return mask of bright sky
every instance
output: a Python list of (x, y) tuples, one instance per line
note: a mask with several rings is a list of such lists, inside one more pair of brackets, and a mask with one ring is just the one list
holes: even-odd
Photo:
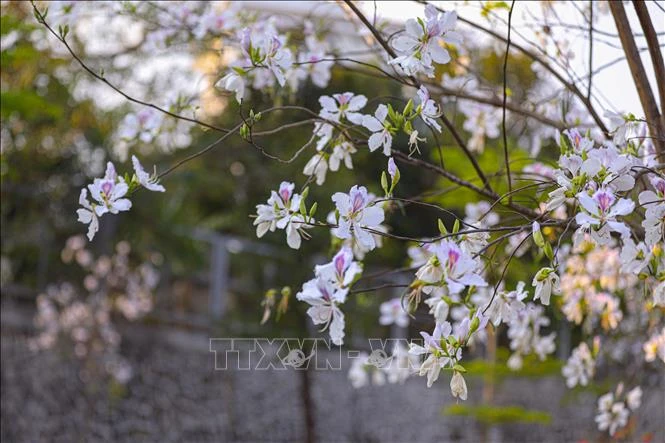
[[(600, 101), (599, 107), (642, 114), (639, 99), (626, 61), (623, 60), (593, 77), (594, 92)], [(377, 9), (382, 17), (392, 20), (401, 21), (423, 15), (424, 6), (411, 1), (377, 1)], [(531, 11), (535, 17), (543, 17), (541, 2), (516, 1), (512, 18), (514, 29), (528, 37), (534, 36), (528, 25), (534, 21), (528, 16)], [(559, 27), (557, 35), (571, 39), (570, 46), (575, 55), (571, 63), (574, 72), (579, 76), (585, 76), (588, 72), (588, 38), (578, 38), (579, 34), (568, 32), (562, 33)], [(597, 67), (624, 55), (618, 37), (602, 36), (603, 42), (595, 41), (594, 46), (593, 65)], [(487, 20), (480, 15), (480, 2), (440, 2), (431, 2), (445, 9), (455, 9), (459, 15), (489, 27)], [(560, 18), (570, 23), (584, 26), (584, 22), (577, 8), (586, 8), (589, 2), (557, 2), (556, 7)], [(594, 13), (598, 19), (593, 28), (616, 35), (616, 26), (605, 2), (594, 2)], [(653, 2), (647, 2), (656, 32), (665, 33), (665, 13)], [(642, 55), (642, 61), (649, 77), (654, 94), (658, 100), (654, 71), (648, 52), (644, 51)], [(634, 33), (641, 33), (641, 28), (633, 7), (630, 3), (625, 3), (625, 8)], [(374, 13), (374, 2), (366, 1), (363, 6), (365, 12), (371, 17)], [(505, 23), (496, 23), (491, 29), (505, 34), (507, 27)], [(644, 40), (639, 35), (636, 39), (638, 48), (647, 46)], [(659, 39), (661, 47), (665, 46), (665, 37), (660, 34)], [(500, 16), (507, 20), (507, 11), (501, 9)], [(665, 1), (659, 1), (660, 6), (665, 8)], [(459, 22), (460, 29), (469, 28)], [(523, 44), (524, 40), (516, 40)]]

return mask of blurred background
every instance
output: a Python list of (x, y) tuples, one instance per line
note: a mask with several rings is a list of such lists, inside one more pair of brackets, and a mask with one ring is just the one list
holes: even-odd
[[(236, 137), (173, 172), (164, 181), (167, 194), (136, 193), (131, 212), (105, 217), (95, 240), (89, 244), (75, 216), (80, 188), (103, 173), (107, 161), (112, 160), (121, 174), (132, 171), (128, 155), (137, 153), (145, 166), (161, 171), (216, 139), (215, 133), (164, 117), (159, 135), (119, 137), (119, 129), (127, 126), (126, 115), (142, 111), (87, 75), (35, 20), (28, 2), (3, 2), (1, 21), (1, 175), (2, 441), (94, 441), (98, 440), (233, 441), (586, 441), (600, 438), (593, 420), (596, 399), (609, 385), (566, 390), (560, 371), (576, 332), (561, 318), (548, 328), (558, 333), (558, 358), (528, 361), (518, 373), (507, 370), (507, 337), (497, 336), (497, 350), (480, 345), (469, 352), (469, 401), (457, 406), (445, 381), (427, 390), (424, 378), (413, 377), (401, 385), (353, 387), (346, 376), (350, 362), (345, 358), (343, 371), (215, 371), (209, 340), (214, 337), (320, 337), (305, 314), (307, 306), (291, 299), (285, 312), (260, 324), (267, 304), (286, 286), (295, 294), (311, 276), (313, 265), (329, 261), (330, 237), (315, 234), (298, 252), (288, 248), (280, 232), (257, 239), (250, 217), (282, 180), (303, 184), (305, 157), (290, 164), (276, 163)], [(223, 48), (218, 38), (193, 46), (174, 38), (166, 48), (144, 42), (151, 24), (140, 10), (124, 9), (104, 23), (88, 9), (76, 16), (69, 43), (92, 68), (129, 93), (226, 128), (239, 120), (235, 100), (212, 86), (223, 70), (218, 54)], [(378, 324), (379, 304), (402, 293), (387, 289), (351, 296), (345, 307), (348, 349), (369, 350), (368, 338), (413, 337), (433, 326), (424, 306), (405, 330)], [(260, 111), (276, 103), (297, 104), (318, 111), (320, 95), (360, 90), (374, 107), (376, 100), (404, 103), (399, 85), (334, 67), (329, 87), (322, 89), (308, 82), (289, 96), (252, 95), (252, 108)], [(319, 201), (319, 218), (334, 208), (328, 196), (360, 182), (379, 195), (379, 178), (386, 165), (360, 148), (352, 170), (341, 169), (324, 186), (310, 186), (311, 201)], [(400, 194), (423, 197), (464, 217), (464, 206), (476, 198), (468, 191), (451, 188), (435, 176), (404, 166), (401, 171)], [(656, 387), (652, 394), (646, 389), (642, 412), (632, 421), (641, 441), (664, 441), (663, 383), (656, 372), (646, 383)], [(436, 218), (451, 226), (453, 218), (429, 207), (395, 208), (390, 219), (391, 230), (422, 238), (437, 235)], [(487, 89), (501, 86), (502, 54), (489, 45), (454, 56), (472, 66)], [(389, 240), (365, 259), (365, 274), (408, 266), (407, 243)], [(511, 54), (508, 82), (512, 98), (518, 102), (540, 86), (528, 60)], [(260, 139), (269, 152), (285, 157), (307, 142), (311, 134), (305, 125)], [(447, 132), (440, 137), (441, 149), (422, 154), (437, 163), (443, 151), (447, 168), (464, 177), (473, 177)], [(500, 138), (487, 137), (479, 163), (492, 172), (502, 157)], [(530, 251), (507, 277), (507, 287), (527, 279), (538, 267)], [(348, 31), (343, 16), (330, 13), (346, 46), (361, 42), (364, 37)], [(293, 116), (276, 113), (264, 116), (258, 129), (269, 129), (293, 121)], [(530, 155), (519, 147), (520, 137), (511, 138), (511, 155), (520, 169)], [(459, 74), (459, 64), (440, 65), (437, 78)], [(66, 6), (52, 3), (49, 20), (67, 16)], [(558, 152), (552, 139), (540, 155), (554, 160)], [(466, 118), (450, 103), (451, 115), (460, 129)], [(409, 273), (374, 283), (409, 282)], [(129, 25), (144, 18), (144, 29)], [(100, 9), (117, 7), (100, 1)], [(496, 179), (495, 188), (502, 191), (502, 180)], [(407, 139), (395, 141), (406, 148)]]

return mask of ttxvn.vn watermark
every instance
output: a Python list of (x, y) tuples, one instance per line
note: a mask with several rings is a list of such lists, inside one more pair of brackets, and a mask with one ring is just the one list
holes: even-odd
[[(214, 355), (214, 370), (286, 370), (290, 369), (329, 370), (342, 370), (343, 359), (355, 359), (361, 356), (361, 351), (346, 350), (334, 345), (328, 340), (320, 338), (210, 338), (210, 350)], [(417, 368), (417, 360), (408, 356), (409, 343), (422, 344), (422, 340), (390, 339), (369, 339), (369, 356), (366, 356), (366, 364), (382, 369), (388, 368), (410, 370)]]

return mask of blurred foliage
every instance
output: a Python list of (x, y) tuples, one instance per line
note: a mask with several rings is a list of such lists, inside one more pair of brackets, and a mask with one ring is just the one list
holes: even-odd
[(510, 369), (507, 364), (510, 353), (509, 349), (500, 347), (497, 351), (497, 357), (494, 363), (485, 360), (477, 359), (465, 363), (464, 366), (467, 371), (465, 375), (472, 376), (485, 376), (489, 375), (498, 381), (508, 377), (536, 377), (556, 376), (560, 374), (563, 364), (561, 361), (553, 358), (548, 358), (541, 362), (536, 355), (530, 355), (523, 357), (523, 363), (522, 368), (515, 370)]
[(551, 415), (547, 412), (535, 410), (530, 410), (517, 406), (499, 405), (501, 406), (483, 405), (474, 406), (463, 404), (456, 404), (448, 406), (444, 409), (443, 414), (450, 416), (465, 416), (472, 417), (479, 422), (487, 425), (513, 423), (532, 423), (546, 425), (551, 424)]

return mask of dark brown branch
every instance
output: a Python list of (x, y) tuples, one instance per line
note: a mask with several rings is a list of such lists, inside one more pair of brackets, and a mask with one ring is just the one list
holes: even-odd
[(665, 156), (665, 132), (663, 123), (650, 85), (635, 43), (627, 16), (622, 1), (610, 1), (609, 4), (620, 38), (637, 91), (644, 111), (652, 133), (655, 137), (654, 142), (659, 157)]
[(589, 3), (589, 39), (589, 74), (587, 90), (587, 99), (590, 100), (591, 98), (592, 83), (593, 71), (593, 30), (594, 32), (593, 23), (593, 10), (594, 4), (593, 0), (590, 0)]
[[(507, 70), (511, 41), (511, 33), (512, 15), (515, 1), (513, 0), (510, 7), (508, 17), (508, 22), (507, 43), (503, 67), (503, 92), (502, 115), (503, 148), (504, 150), (504, 159), (509, 193), (512, 193), (512, 184), (510, 172), (510, 164), (508, 150), (508, 146), (506, 124), (506, 114), (507, 92)], [(512, 196), (509, 197), (509, 202), (512, 202)]]
[(660, 101), (661, 124), (665, 129), (665, 66), (662, 53), (659, 47), (658, 37), (651, 21), (646, 4), (642, 1), (633, 0), (633, 4), (635, 9), (646, 39), (649, 51), (654, 68)]

